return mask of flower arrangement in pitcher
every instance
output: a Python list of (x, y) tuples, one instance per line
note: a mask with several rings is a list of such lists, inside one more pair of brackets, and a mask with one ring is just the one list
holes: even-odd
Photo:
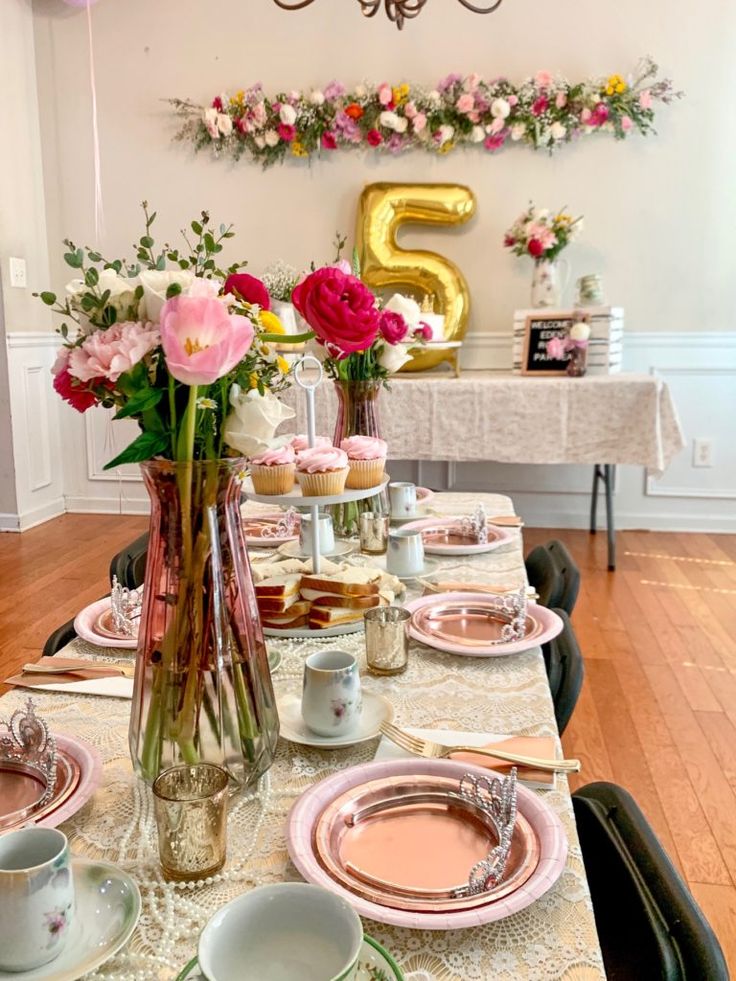
[(414, 299), (396, 293), (382, 307), (372, 292), (354, 272), (346, 260), (340, 260), (337, 264), (316, 269), (297, 285), (293, 292), (294, 305), (312, 330), (328, 373), (334, 380), (349, 381), (385, 380), (411, 358), (410, 349), (432, 338), (431, 328), (424, 323), (419, 305)]
[(538, 208), (531, 202), (529, 207), (520, 215), (504, 235), (504, 246), (520, 257), (528, 256), (536, 260), (554, 260), (577, 236), (583, 227), (583, 216), (575, 218), (563, 209), (557, 212)]
[(246, 263), (236, 262), (223, 269), (218, 264), (226, 241), (233, 237), (232, 225), (214, 228), (206, 211), (183, 233), (186, 251), (165, 244), (158, 250), (151, 233), (156, 216), (144, 201), (145, 233), (137, 242), (135, 260), (107, 259), (97, 250), (78, 247), (67, 238), (65, 262), (80, 275), (67, 285), (65, 298), (59, 300), (54, 292), (41, 292), (41, 300), (66, 319), (59, 329), (63, 342), (53, 369), (55, 391), (81, 413), (96, 404), (116, 409), (115, 419), (130, 418), (138, 422), (141, 434), (105, 467), (109, 468), (159, 457), (176, 460), (219, 459), (231, 448), (239, 452), (253, 451), (242, 444), (253, 422), (273, 412), (274, 393), (285, 387), (290, 366), (275, 347), (286, 342), (302, 342), (312, 334), (286, 336), (278, 319), (270, 310), (270, 295), (261, 281), (241, 270)]

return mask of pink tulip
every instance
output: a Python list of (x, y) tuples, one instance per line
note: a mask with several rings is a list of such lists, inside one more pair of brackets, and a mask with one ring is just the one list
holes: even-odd
[(160, 317), (161, 342), (168, 371), (175, 379), (189, 386), (210, 385), (228, 373), (240, 362), (251, 346), (255, 330), (249, 319), (236, 315), (230, 315), (221, 300), (202, 297), (190, 297), (179, 295), (167, 301), (163, 306)]

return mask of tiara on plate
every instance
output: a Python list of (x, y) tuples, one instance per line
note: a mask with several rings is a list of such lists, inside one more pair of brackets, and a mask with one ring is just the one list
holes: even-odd
[(291, 506), (278, 521), (274, 523), (264, 523), (261, 528), (260, 537), (264, 539), (270, 538), (279, 539), (293, 535), (295, 533), (298, 520), (298, 511)]
[(21, 769), (30, 769), (40, 774), (45, 784), (45, 793), (36, 806), (44, 805), (52, 796), (56, 782), (57, 756), (56, 742), (45, 720), (36, 715), (33, 700), (28, 698), (24, 707), (16, 709), (7, 722), (0, 720), (0, 765)]
[(488, 527), (486, 510), (483, 504), (479, 504), (472, 515), (463, 517), (460, 522), (461, 533), (479, 544), (487, 544), (488, 540)]
[(111, 607), (113, 629), (119, 634), (130, 637), (136, 633), (142, 609), (142, 590), (123, 587), (116, 576), (112, 576)]
[(487, 857), (474, 865), (470, 871), (467, 889), (467, 894), (476, 895), (494, 888), (502, 881), (511, 846), (517, 811), (517, 790), (516, 779), (517, 771), (514, 766), (507, 777), (497, 778), (478, 777), (469, 773), (464, 774), (460, 781), (459, 792), (460, 796), (474, 804), (490, 818), (498, 838), (498, 843), (489, 853)]

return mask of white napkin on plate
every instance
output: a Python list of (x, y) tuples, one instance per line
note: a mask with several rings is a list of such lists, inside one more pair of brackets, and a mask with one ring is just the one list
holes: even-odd
[[(119, 698), (132, 699), (133, 691), (133, 679), (120, 676), (95, 679), (82, 679), (65, 683), (29, 684), (24, 686), (35, 690), (96, 695)], [(13, 684), (20, 685), (24, 684), (20, 679)], [(29, 681), (33, 678), (33, 675), (28, 675)]]

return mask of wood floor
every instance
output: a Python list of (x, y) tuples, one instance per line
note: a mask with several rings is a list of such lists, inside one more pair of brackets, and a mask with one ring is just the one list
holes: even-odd
[[(563, 739), (566, 754), (580, 757), (585, 765), (578, 783), (609, 779), (628, 788), (636, 798), (719, 935), (732, 973), (736, 977), (736, 536), (623, 532), (618, 535), (618, 571), (606, 572), (605, 535), (526, 528), (525, 548), (557, 536), (567, 543), (582, 570), (582, 590), (572, 619), (586, 660), (586, 680), (576, 711)], [(67, 515), (20, 535), (0, 534), (0, 680), (24, 662), (38, 657), (46, 637), (85, 605), (105, 593), (110, 557), (145, 529), (145, 518), (112, 516)]]

